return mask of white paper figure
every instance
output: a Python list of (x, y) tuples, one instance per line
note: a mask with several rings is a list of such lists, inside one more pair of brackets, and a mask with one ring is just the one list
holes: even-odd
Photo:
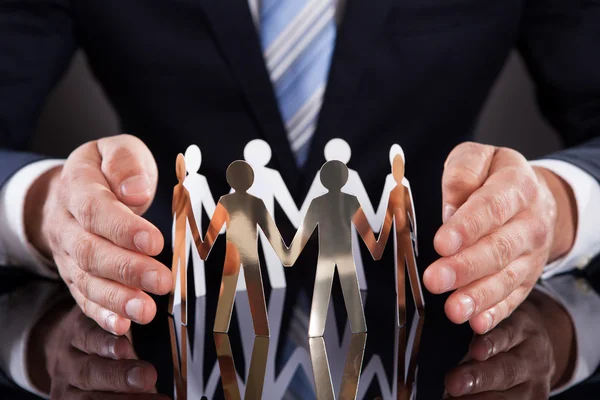
[[(378, 232), (384, 221), (390, 193), (397, 184), (391, 172), (386, 177), (381, 199), (378, 206), (375, 218), (375, 226), (372, 228)], [(418, 257), (417, 232), (417, 225), (414, 202), (409, 181), (404, 176), (402, 183), (409, 191), (411, 201), (412, 213), (415, 217), (415, 219), (412, 223), (412, 237), (416, 254)], [(400, 154), (404, 162), (405, 160), (404, 153), (402, 147), (397, 144), (391, 146), (389, 154), (390, 165), (392, 165), (394, 157), (398, 154)]]
[[(272, 155), (271, 149), (268, 143), (260, 139), (256, 139), (249, 142), (244, 149), (244, 158), (252, 167), (254, 171), (254, 183), (248, 191), (248, 193), (262, 199), (267, 209), (275, 221), (275, 202), (276, 200), (291, 222), (299, 220), (299, 212), (295, 203), (283, 179), (278, 171), (267, 167)], [(260, 238), (270, 282), (272, 288), (281, 288), (286, 286), (284, 268), (279, 258), (268, 241), (265, 235), (261, 231)]]
[[(377, 223), (375, 212), (366, 190), (357, 171), (349, 169), (348, 183), (342, 188), (342, 192), (353, 195), (357, 197), (368, 221), (374, 231), (377, 232), (382, 225)], [(336, 138), (329, 141), (325, 146), (324, 153), (326, 161), (338, 160), (347, 165), (351, 157), (351, 149), (348, 143), (344, 139)], [(300, 210), (300, 218), (296, 221), (290, 219), (297, 229), (305, 215), (312, 200), (317, 197), (327, 193), (327, 191), (322, 184), (317, 173)], [(364, 291), (367, 290), (367, 284), (364, 272), (364, 268), (359, 243), (359, 236), (356, 229), (352, 229), (352, 239), (353, 253), (358, 276), (360, 289)]]

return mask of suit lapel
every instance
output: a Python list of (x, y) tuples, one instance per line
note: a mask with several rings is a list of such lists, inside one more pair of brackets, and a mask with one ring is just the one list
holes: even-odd
[(317, 128), (311, 146), (310, 155), (305, 167), (305, 190), (307, 190), (314, 176), (325, 161), (323, 152), (323, 148), (330, 139), (337, 137), (344, 137), (350, 144), (354, 135), (366, 134), (362, 132), (355, 132), (352, 128), (352, 115), (363, 111), (357, 107), (357, 90), (365, 68), (368, 64), (375, 39), (383, 34), (384, 21), (393, 0), (347, 0), (342, 20), (338, 30), (335, 48), (322, 108), (320, 113)]
[(269, 75), (264, 61), (257, 31), (252, 18), (247, 0), (201, 0), (207, 16), (218, 43), (234, 74), (240, 84), (248, 105), (259, 128), (273, 149), (273, 154), (277, 161), (279, 170), (291, 190), (296, 187), (298, 179), (298, 172), (281, 118)]

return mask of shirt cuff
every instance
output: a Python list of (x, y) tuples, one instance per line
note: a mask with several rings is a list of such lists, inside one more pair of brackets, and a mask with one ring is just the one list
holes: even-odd
[(57, 278), (58, 276), (49, 266), (52, 262), (41, 255), (27, 239), (25, 230), (24, 209), (26, 196), (31, 186), (38, 178), (51, 169), (64, 164), (64, 160), (42, 160), (30, 164), (17, 171), (0, 189), (0, 265), (11, 266), (22, 266), (39, 275), (50, 278)]
[(600, 185), (596, 179), (583, 170), (565, 161), (544, 159), (530, 162), (530, 165), (546, 168), (560, 177), (569, 184), (573, 191), (577, 205), (578, 222), (574, 245), (569, 253), (549, 264), (544, 269), (541, 279), (546, 279), (558, 274), (566, 272), (575, 268), (583, 269), (600, 251), (600, 240), (597, 234), (597, 228), (600, 224), (600, 189)]
[(29, 339), (34, 326), (45, 313), (65, 298), (56, 293), (61, 288), (54, 283), (47, 281), (37, 281), (0, 297), (0, 319), (11, 322), (4, 325), (0, 332), (0, 367), (13, 382), (22, 388), (41, 397), (48, 398), (48, 393), (44, 393), (34, 386), (28, 373), (27, 359)]
[(552, 396), (563, 392), (588, 378), (593, 374), (600, 363), (600, 348), (597, 344), (597, 329), (600, 324), (600, 297), (585, 279), (576, 277), (570, 274), (566, 274), (537, 284), (536, 289), (547, 295), (563, 306), (570, 316), (573, 324), (576, 342), (576, 363), (575, 368), (568, 382), (552, 391)]

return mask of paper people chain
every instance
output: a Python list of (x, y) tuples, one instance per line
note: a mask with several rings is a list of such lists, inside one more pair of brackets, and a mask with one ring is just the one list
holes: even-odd
[[(239, 272), (243, 274), (256, 334), (268, 336), (269, 331), (258, 251), (258, 238), (261, 240), (271, 287), (276, 288), (285, 287), (285, 277), (282, 264), (292, 266), (315, 229), (319, 233), (319, 256), (309, 331), (310, 336), (322, 336), (334, 270), (338, 268), (347, 309), (353, 332), (366, 332), (359, 282), (364, 276), (358, 238), (362, 238), (374, 259), (380, 259), (391, 232), (394, 238), (398, 303), (398, 325), (405, 324), (406, 293), (404, 275), (407, 267), (412, 294), (419, 314), (423, 311), (424, 303), (416, 262), (416, 219), (410, 186), (404, 175), (404, 162), (402, 148), (395, 144), (390, 150), (392, 173), (387, 176), (379, 206), (376, 213), (357, 172), (346, 168), (351, 154), (349, 145), (341, 139), (332, 139), (325, 148), (326, 163), (316, 177), (300, 210), (296, 206), (280, 174), (275, 170), (266, 167), (271, 157), (270, 147), (263, 140), (253, 140), (245, 147), (244, 156), (246, 161), (236, 161), (227, 169), (227, 180), (233, 192), (222, 197), (216, 206), (206, 179), (198, 173), (201, 163), (201, 153), (197, 146), (189, 146), (185, 157), (181, 155), (177, 157), (177, 175), (179, 183), (175, 188), (173, 202), (174, 230), (173, 275), (175, 283), (179, 277), (180, 289), (175, 284), (171, 294), (169, 311), (181, 298), (182, 308), (182, 323), (187, 324), (187, 259), (192, 241), (195, 245), (192, 254), (195, 271), (197, 294), (202, 295), (206, 292), (203, 264), (219, 234), (225, 227), (226, 255), (214, 329), (217, 332), (227, 332), (239, 279)], [(275, 200), (298, 231), (289, 248), (283, 240), (272, 217), (275, 210)], [(205, 239), (201, 238), (200, 217), (203, 207), (211, 219)], [(378, 239), (374, 232), (380, 231)]]

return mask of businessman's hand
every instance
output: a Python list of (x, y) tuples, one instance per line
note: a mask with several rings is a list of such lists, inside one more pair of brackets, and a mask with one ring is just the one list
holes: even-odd
[(160, 231), (141, 216), (148, 208), (154, 196), (157, 182), (157, 168), (151, 152), (140, 140), (132, 136), (120, 135), (86, 143), (73, 152), (62, 169), (55, 169), (37, 181), (29, 192), (26, 201), (26, 229), (29, 239), (38, 250), (55, 260), (59, 273), (84, 313), (106, 330), (120, 335), (129, 330), (131, 320), (145, 325), (155, 317), (156, 306), (151, 297), (145, 293), (167, 294), (173, 282), (169, 269), (151, 257), (160, 253), (164, 244)]
[(445, 310), (449, 319), (456, 323), (469, 322), (476, 333), (484, 334), (508, 316), (525, 299), (540, 276), (546, 263), (566, 253), (574, 242), (576, 219), (576, 207), (572, 191), (566, 183), (549, 171), (542, 168), (532, 168), (523, 156), (514, 150), (472, 143), (463, 143), (452, 151), (446, 161), (442, 182), (444, 223), (435, 236), (434, 243), (435, 249), (442, 257), (424, 272), (424, 285), (435, 294), (456, 290), (447, 300)]

